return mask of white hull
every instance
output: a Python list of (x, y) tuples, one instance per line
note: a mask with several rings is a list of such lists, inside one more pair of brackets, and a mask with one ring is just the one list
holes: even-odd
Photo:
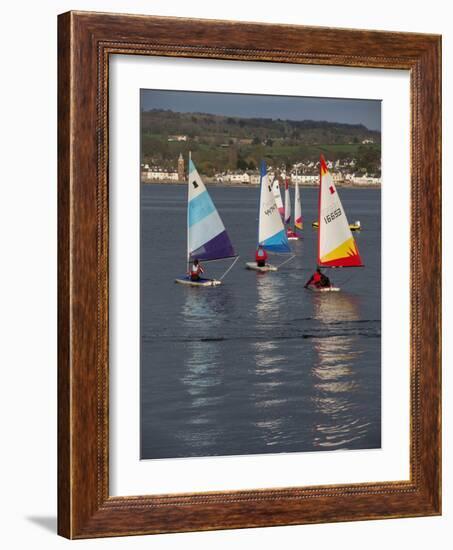
[(191, 279), (187, 278), (179, 278), (175, 279), (175, 283), (176, 283), (189, 286), (202, 287), (211, 287), (218, 286), (222, 284), (222, 281), (213, 279), (201, 279), (197, 281), (192, 281)]
[(261, 267), (260, 267), (255, 263), (257, 262), (248, 262), (245, 264), (247, 269), (262, 272), (268, 272), (272, 271), (274, 272), (278, 270), (278, 268), (277, 267), (270, 264), (266, 264), (265, 266)]
[(314, 286), (314, 285), (310, 285), (306, 288), (314, 292), (339, 292), (341, 288), (337, 287), (321, 287), (319, 288)]

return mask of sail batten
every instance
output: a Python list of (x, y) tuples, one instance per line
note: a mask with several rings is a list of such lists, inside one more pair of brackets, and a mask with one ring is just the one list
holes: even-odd
[(329, 171), (323, 156), (321, 154), (320, 165), (319, 211), (318, 221), (319, 225), (318, 238), (318, 265), (322, 267), (361, 267), (363, 263), (354, 238), (351, 232), (347, 218), (333, 180), (332, 176)]
[(261, 168), (260, 193), (259, 216), (258, 241), (264, 248), (271, 252), (286, 253), (291, 251), (285, 229), (274, 197), (273, 188), (269, 181), (266, 165), (265, 161), (262, 161)]
[(235, 252), (220, 216), (191, 158), (189, 161), (187, 227), (188, 235), (187, 244), (188, 248), (187, 255), (188, 261), (195, 259), (207, 261), (229, 258), (235, 256)]

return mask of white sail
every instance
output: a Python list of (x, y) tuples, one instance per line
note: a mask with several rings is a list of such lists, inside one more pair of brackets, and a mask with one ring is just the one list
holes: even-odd
[(279, 214), (282, 216), (284, 215), (284, 208), (282, 200), (280, 186), (278, 177), (275, 177), (272, 184), (272, 189), (274, 197), (275, 202), (277, 206)]
[(275, 201), (272, 187), (269, 181), (265, 162), (263, 161), (261, 167), (260, 201), (259, 210), (259, 218), (258, 241), (265, 249), (274, 252), (291, 252), (291, 251), (282, 220)]
[(289, 186), (289, 182), (288, 178), (286, 178), (285, 183), (285, 200), (284, 221), (285, 225), (289, 225), (291, 220), (291, 203)]
[(300, 196), (299, 185), (297, 181), (296, 180), (295, 187), (295, 204), (294, 211), (295, 209), (294, 218), (294, 224), (296, 229), (302, 230), (303, 228), (303, 224), (301, 206), (301, 201)]

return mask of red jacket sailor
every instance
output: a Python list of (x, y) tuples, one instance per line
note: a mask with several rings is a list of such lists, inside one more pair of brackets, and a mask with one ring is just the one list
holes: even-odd
[(266, 261), (268, 258), (268, 256), (265, 250), (261, 244), (260, 244), (257, 249), (256, 251), (255, 258), (258, 267), (263, 267), (266, 265)]

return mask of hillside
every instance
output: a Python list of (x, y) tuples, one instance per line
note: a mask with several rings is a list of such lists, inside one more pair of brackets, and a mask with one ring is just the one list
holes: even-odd
[[(365, 126), (309, 120), (298, 121), (277, 119), (231, 117), (199, 113), (183, 113), (161, 110), (151, 110), (141, 112), (142, 163), (161, 166), (166, 168), (175, 167), (177, 159), (181, 152), (186, 159), (190, 149), (201, 172), (208, 175), (229, 170), (256, 168), (263, 157), (272, 165), (291, 165), (297, 162), (319, 159), (319, 154), (323, 153), (330, 160), (357, 159), (357, 168), (375, 173), (380, 173), (380, 132), (369, 130)], [(186, 141), (170, 141), (176, 135), (185, 136)], [(363, 144), (364, 140), (372, 143)]]

